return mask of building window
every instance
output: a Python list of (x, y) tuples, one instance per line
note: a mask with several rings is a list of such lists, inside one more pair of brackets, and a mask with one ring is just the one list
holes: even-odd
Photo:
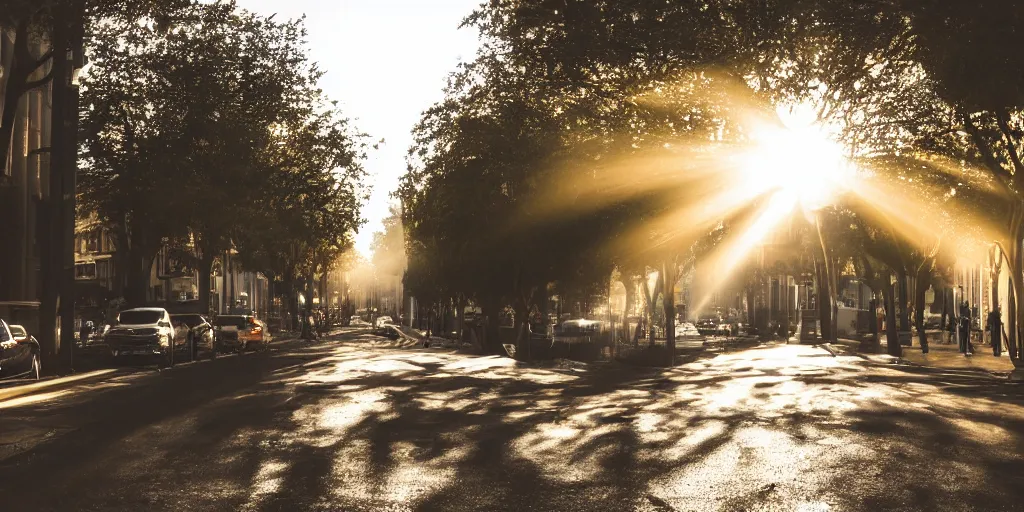
[(106, 261), (100, 261), (96, 263), (96, 277), (102, 279), (106, 279), (111, 277), (110, 266), (110, 261), (104, 260)]
[(85, 263), (83, 264), (79, 264), (75, 266), (75, 273), (76, 279), (95, 279), (96, 277), (97, 267), (95, 263)]
[(91, 253), (98, 252), (99, 248), (99, 234), (96, 230), (89, 233), (87, 239), (86, 250)]

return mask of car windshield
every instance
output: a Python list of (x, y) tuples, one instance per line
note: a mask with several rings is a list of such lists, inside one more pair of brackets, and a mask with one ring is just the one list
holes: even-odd
[(239, 328), (243, 328), (247, 326), (248, 320), (246, 316), (227, 315), (223, 315), (216, 318), (214, 325), (222, 327), (227, 326), (234, 326)]
[(121, 312), (118, 317), (118, 323), (121, 324), (133, 325), (152, 324), (158, 323), (164, 314), (160, 311), (138, 310), (131, 310)]
[(27, 337), (27, 331), (22, 326), (18, 325), (10, 325), (10, 330), (13, 336), (17, 338), (22, 337)]
[(193, 328), (201, 324), (204, 321), (200, 315), (171, 315), (172, 324), (183, 323), (190, 328)]

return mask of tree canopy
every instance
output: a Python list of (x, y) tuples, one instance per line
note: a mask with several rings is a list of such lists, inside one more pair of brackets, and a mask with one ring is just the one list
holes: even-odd
[(291, 280), (303, 272), (326, 271), (328, 264), (350, 245), (351, 236), (360, 223), (363, 137), (316, 86), (322, 72), (307, 58), (303, 20), (278, 21), (240, 9), (233, 1), (190, 3), (138, 21), (107, 17), (90, 19), (92, 67), (83, 84), (81, 203), (114, 228), (129, 260), (129, 293), (144, 287), (153, 256), (159, 248), (175, 240), (191, 248), (199, 273), (201, 302), (209, 301), (209, 275), (214, 258), (226, 249), (239, 248), (241, 262), (252, 270)]

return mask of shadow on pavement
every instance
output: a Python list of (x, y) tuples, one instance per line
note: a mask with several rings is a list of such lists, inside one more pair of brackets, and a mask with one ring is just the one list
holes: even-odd
[[(1024, 415), (1014, 391), (966, 377), (865, 366), (858, 358), (822, 356), (809, 347), (778, 346), (725, 354), (668, 371), (610, 367), (588, 372), (557, 372), (529, 368), (501, 357), (465, 357), (427, 351), (374, 351), (320, 343), (295, 354), (225, 360), (222, 370), (211, 374), (176, 372), (147, 393), (127, 389), (108, 392), (102, 403), (67, 405), (53, 413), (83, 415), (90, 420), (80, 430), (2, 466), (0, 479), (27, 492), (13, 496), (14, 509), (55, 510), (74, 502), (93, 510), (343, 510), (747, 510), (764, 507), (786, 510), (921, 510), (1010, 509), (1022, 496)], [(42, 476), (64, 484), (46, 495), (37, 495)]]

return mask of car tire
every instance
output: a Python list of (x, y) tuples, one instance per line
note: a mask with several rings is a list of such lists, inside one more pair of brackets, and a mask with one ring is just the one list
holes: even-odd
[(39, 380), (41, 377), (41, 360), (38, 352), (33, 352), (32, 355), (29, 377), (29, 379), (34, 380)]

